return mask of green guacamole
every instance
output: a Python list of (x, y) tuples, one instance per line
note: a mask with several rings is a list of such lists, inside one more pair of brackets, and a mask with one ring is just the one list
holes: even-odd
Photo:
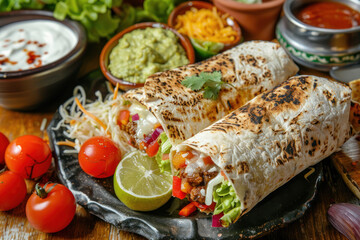
[(145, 29), (138, 29), (125, 34), (119, 41), (118, 45), (114, 48), (110, 54), (110, 62), (109, 67), (111, 74), (117, 77), (133, 83), (144, 83), (147, 77), (157, 72), (160, 72), (178, 67), (189, 63), (184, 49), (178, 41), (178, 37), (171, 31), (160, 28), (147, 28)]

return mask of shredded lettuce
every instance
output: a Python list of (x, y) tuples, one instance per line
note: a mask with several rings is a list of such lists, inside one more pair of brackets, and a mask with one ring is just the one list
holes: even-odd
[(157, 154), (155, 157), (156, 160), (160, 168), (161, 172), (167, 171), (170, 172), (171, 170), (170, 164), (170, 160), (169, 159), (165, 160), (162, 160), (163, 154), (169, 154), (172, 146), (170, 142), (170, 141), (164, 131), (160, 135), (160, 146)]
[(224, 181), (221, 185), (219, 184), (213, 194), (213, 199), (216, 204), (215, 209), (213, 214), (216, 215), (220, 213), (221, 213), (225, 214), (220, 219), (222, 226), (227, 227), (232, 223), (240, 216), (241, 212), (241, 203), (237, 196), (233, 187), (229, 182), (230, 181)]
[[(142, 8), (136, 8), (129, 4), (123, 3), (123, 0), (41, 0), (0, 0), (0, 12), (5, 11), (9, 11), (23, 9), (46, 9), (54, 12), (54, 17), (60, 20), (63, 20), (68, 17), (81, 23), (86, 29), (88, 38), (90, 42), (97, 42), (102, 38), (110, 38), (116, 33), (136, 23), (137, 22), (148, 21), (166, 22), (169, 15), (176, 5), (184, 1), (185, 0), (145, 0)], [(119, 15), (113, 14), (112, 7), (120, 7)]]

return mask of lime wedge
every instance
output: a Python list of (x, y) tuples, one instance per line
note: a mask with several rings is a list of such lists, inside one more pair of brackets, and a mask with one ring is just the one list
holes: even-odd
[(224, 48), (224, 44), (223, 43), (207, 41), (197, 39), (193, 38), (190, 38), (192, 44), (195, 50), (197, 60), (203, 60), (217, 54), (218, 53)]
[(139, 151), (135, 151), (126, 155), (120, 162), (114, 174), (114, 189), (117, 196), (126, 206), (133, 210), (140, 211), (152, 211), (162, 206), (170, 199), (172, 192), (172, 178), (170, 173), (165, 171), (162, 174), (155, 159), (148, 157), (148, 155)]

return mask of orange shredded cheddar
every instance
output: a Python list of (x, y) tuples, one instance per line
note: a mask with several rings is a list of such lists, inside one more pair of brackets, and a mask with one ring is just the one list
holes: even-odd
[(91, 118), (99, 124), (107, 133), (108, 135), (109, 133), (107, 131), (107, 126), (99, 119), (94, 115), (89, 112), (83, 107), (78, 98), (75, 98), (76, 103), (82, 112)]
[(119, 86), (119, 83), (116, 83), (116, 86), (114, 91), (113, 100), (115, 100), (117, 98)]
[(315, 172), (315, 168), (314, 167), (310, 167), (310, 169), (304, 176), (304, 177), (308, 182), (308, 177), (313, 173)]
[(60, 146), (67, 146), (75, 148), (75, 143), (67, 140), (65, 141), (58, 141), (56, 144)]
[(179, 31), (180, 33), (188, 36), (191, 38), (207, 41), (225, 43), (231, 43), (235, 41), (237, 37), (237, 33), (232, 27), (227, 24), (226, 20), (229, 16), (226, 14), (220, 15), (216, 8), (214, 6), (212, 10), (203, 8), (201, 9), (192, 8), (184, 14), (177, 16), (175, 29)]

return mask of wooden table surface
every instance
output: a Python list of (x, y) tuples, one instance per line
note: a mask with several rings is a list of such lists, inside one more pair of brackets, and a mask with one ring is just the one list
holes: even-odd
[[(296, 240), (304, 239), (308, 240), (313, 239), (336, 240), (347, 239), (334, 229), (327, 220), (327, 211), (331, 203), (348, 202), (358, 203), (359, 201), (351, 191), (345, 185), (341, 177), (336, 171), (329, 159), (323, 160), (324, 170), (324, 177), (315, 199), (311, 204), (311, 208), (307, 210), (304, 216), (298, 220), (284, 227), (262, 237), (261, 239), (272, 240), (285, 240), (289, 239)], [(21, 205), (14, 209), (6, 212), (0, 212), (0, 240), (27, 239), (130, 239), (139, 240), (145, 238), (136, 234), (122, 231), (111, 225), (86, 212), (82, 207), (78, 206), (75, 217), (69, 226), (60, 232), (52, 234), (46, 234), (33, 229), (26, 219), (25, 212), (26, 200)], [(59, 104), (63, 102), (68, 96), (62, 96), (49, 105), (44, 107), (39, 110), (31, 112), (22, 112), (6, 110), (0, 107), (0, 129), (11, 141), (20, 135), (31, 134), (42, 137), (44, 133), (39, 130), (44, 117), (49, 123)], [(91, 71), (98, 68), (98, 57), (103, 44), (93, 44), (88, 46), (85, 61), (78, 75), (82, 76)], [(327, 76), (326, 74), (307, 69), (302, 69), (300, 73)], [(31, 181), (27, 181), (28, 189), (28, 197), (32, 190), (34, 183)]]

